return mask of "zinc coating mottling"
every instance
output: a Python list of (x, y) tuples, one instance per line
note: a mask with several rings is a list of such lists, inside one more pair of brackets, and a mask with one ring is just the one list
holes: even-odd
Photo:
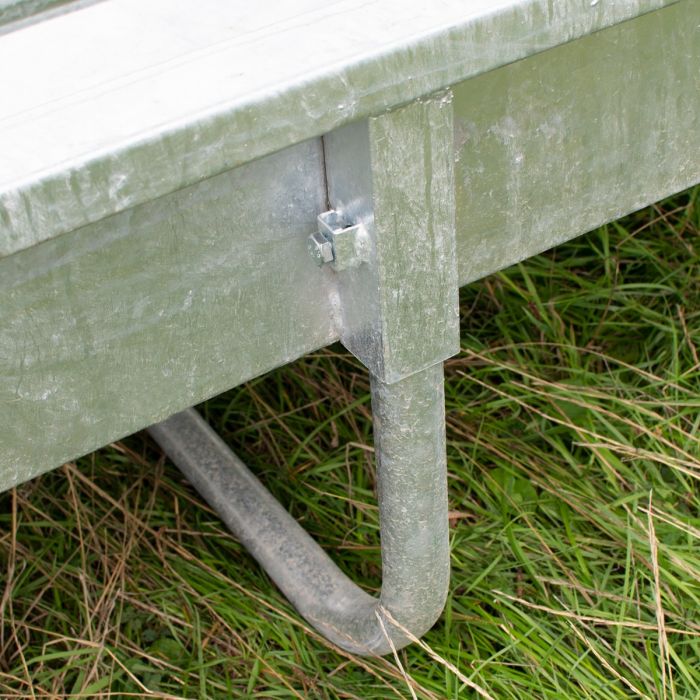
[(460, 285), (466, 284), (700, 182), (700, 1), (690, 0), (504, 67), (454, 87), (457, 225), (457, 243)]
[(321, 142), (316, 138), (208, 180), (205, 188), (195, 185), (0, 260), (0, 485), (4, 489), (161, 419), (249, 378), (338, 340), (332, 312), (330, 279), (311, 260), (304, 241), (326, 203)]
[(366, 365), (372, 374), (391, 383), (459, 352), (459, 323), (454, 194), (453, 114), (451, 93), (446, 92), (364, 121), (343, 127), (323, 138), (329, 202), (354, 222), (363, 224), (369, 234), (370, 262), (336, 275), (339, 301), (339, 330), (342, 343)]
[[(368, 366), (371, 376), (384, 580), (380, 599), (373, 599), (350, 582), (190, 409), (151, 427), (151, 432), (307, 619), (332, 641), (355, 653), (386, 653), (410, 640), (390, 622), (394, 618), (418, 636), (433, 624), (444, 604), (449, 576), (442, 360), (458, 350), (457, 286), (700, 180), (699, 3), (689, 1), (642, 18), (664, 2), (456, 2), (418, 3), (298, 0), (246, 10), (233, 3), (112, 0), (0, 36), (0, 65), (14, 67), (0, 76), (1, 93), (12, 97), (0, 107), (0, 400), (1, 483), (5, 488), (338, 338)], [(360, 264), (316, 267), (306, 244), (317, 218), (329, 206), (367, 232), (367, 259)], [(36, 61), (41, 50), (53, 60)]]

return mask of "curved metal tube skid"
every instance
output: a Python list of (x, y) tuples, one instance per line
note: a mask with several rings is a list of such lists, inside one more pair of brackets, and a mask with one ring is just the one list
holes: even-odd
[(267, 572), (304, 618), (335, 644), (352, 653), (383, 655), (408, 644), (411, 640), (385, 615), (385, 611), (415, 636), (420, 636), (432, 626), (443, 609), (448, 587), (449, 567), (443, 378), (442, 363), (390, 385), (371, 377), (382, 553), (383, 583), (379, 599), (369, 595), (346, 577), (321, 548), (284, 509), (192, 408), (149, 428), (149, 432)]

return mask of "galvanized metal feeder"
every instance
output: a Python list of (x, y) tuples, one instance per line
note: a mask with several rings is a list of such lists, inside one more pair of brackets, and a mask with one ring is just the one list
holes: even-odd
[[(458, 287), (700, 181), (700, 2), (560, 0), (445, 0), (427, 5), (396, 0), (267, 3), (112, 0), (73, 3), (0, 0), (0, 487), (4, 489), (145, 427), (309, 621), (333, 642), (355, 653), (385, 654), (431, 627), (444, 606), (449, 574), (442, 362), (459, 349)], [(367, 366), (371, 377), (384, 583), (378, 600), (351, 583), (189, 406), (338, 339)]]

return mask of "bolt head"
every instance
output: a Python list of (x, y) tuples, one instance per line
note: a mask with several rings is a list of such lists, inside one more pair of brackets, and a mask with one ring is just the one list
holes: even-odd
[(316, 232), (310, 235), (307, 241), (307, 246), (310, 253), (316, 264), (320, 266), (333, 261), (333, 250), (331, 242), (326, 239), (320, 232)]

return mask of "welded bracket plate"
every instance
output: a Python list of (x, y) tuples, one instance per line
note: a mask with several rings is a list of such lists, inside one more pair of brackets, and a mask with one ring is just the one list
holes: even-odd
[(367, 234), (368, 263), (344, 270), (337, 277), (340, 311), (340, 334), (342, 342), (375, 376), (390, 384), (458, 353), (459, 345), (458, 281), (455, 242), (455, 206), (452, 93), (442, 93), (362, 122), (351, 124), (323, 137), (330, 205), (344, 220), (363, 227)]

